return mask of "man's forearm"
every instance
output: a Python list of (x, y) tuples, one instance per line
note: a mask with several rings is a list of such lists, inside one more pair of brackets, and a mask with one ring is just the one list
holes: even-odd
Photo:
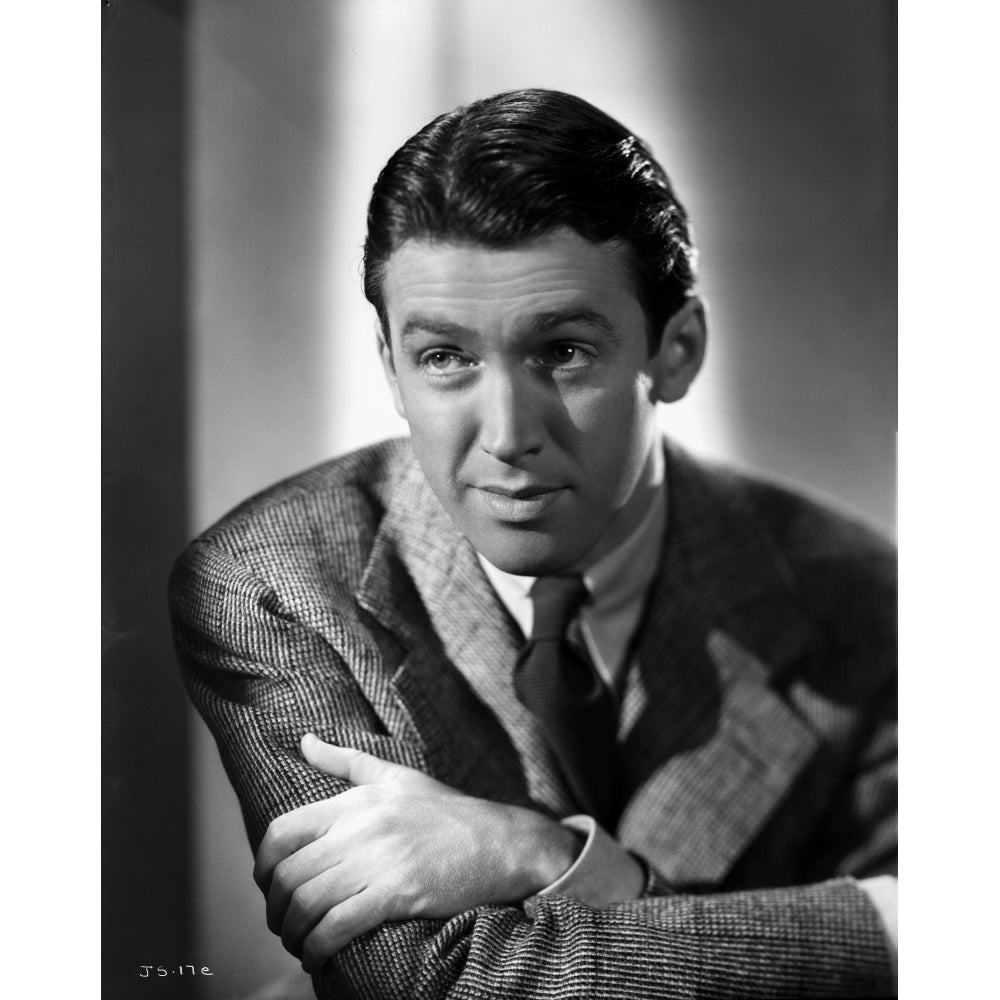
[(571, 826), (556, 822), (533, 810), (464, 795), (418, 771), (351, 749), (327, 744), (308, 733), (302, 740), (302, 754), (319, 772), (352, 783), (350, 791), (303, 806), (273, 820), (257, 852), (254, 877), (267, 898), (268, 925), (308, 969), (317, 968), (355, 937), (384, 922), (420, 917), (448, 918), (483, 904), (517, 903), (553, 884), (574, 867), (583, 843)]
[(538, 897), (534, 920), (517, 907), (488, 907), (466, 912), (446, 922), (416, 921), (383, 925), (343, 950), (315, 980), (320, 1000), (363, 998), (370, 1000), (478, 998), (581, 996), (658, 1000), (688, 995), (742, 998), (885, 997), (893, 992), (892, 973), (879, 922), (864, 893), (849, 879), (809, 887), (702, 896), (677, 895), (593, 908), (561, 896)]
[[(484, 904), (524, 899), (524, 914), (534, 919), (547, 897), (566, 896), (590, 909), (611, 908), (616, 903), (638, 899), (646, 885), (640, 864), (590, 817), (579, 816), (557, 823), (532, 810), (475, 799), (454, 791), (418, 771), (306, 737), (302, 745), (305, 758), (324, 773), (383, 791), (385, 799), (367, 803), (372, 834), (345, 842), (343, 851), (354, 862), (367, 856), (382, 829), (403, 822), (409, 831), (407, 857), (394, 864), (395, 850), (371, 853), (372, 876), (385, 876), (387, 868), (396, 868), (386, 886), (398, 885), (398, 906), (384, 914), (384, 920), (397, 921), (416, 916), (454, 917)], [(885, 894), (874, 900), (880, 879), (860, 882), (861, 906), (875, 909), (880, 928), (886, 917), (881, 912)], [(347, 943), (332, 948), (314, 940), (307, 944), (307, 967), (317, 967)], [(259, 866), (268, 869), (278, 848), (269, 832), (259, 856)], [(293, 815), (284, 825), (284, 836), (299, 826), (295, 844), (302, 841), (306, 826)], [(424, 838), (429, 823), (421, 815), (428, 808), (434, 837)], [(446, 871), (435, 865), (441, 853), (449, 859)], [(306, 821), (316, 807), (299, 810)], [(573, 831), (586, 836), (582, 848)], [(366, 930), (383, 921), (376, 919), (360, 929)], [(345, 836), (340, 823), (334, 836)], [(348, 802), (348, 794), (331, 808)], [(726, 896), (700, 898), (726, 900)]]

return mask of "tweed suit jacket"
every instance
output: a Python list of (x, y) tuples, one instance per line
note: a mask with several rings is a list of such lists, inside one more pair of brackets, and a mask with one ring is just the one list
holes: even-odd
[[(636, 639), (622, 698), (618, 742), (627, 803), (614, 836), (648, 866), (645, 897), (600, 909), (560, 896), (539, 897), (530, 914), (518, 906), (484, 906), (449, 919), (387, 923), (353, 942), (313, 980), (319, 998), (521, 998), (814, 997), (884, 995), (892, 992), (890, 964), (878, 916), (853, 878), (896, 872), (894, 553), (876, 535), (790, 492), (699, 461), (667, 444), (668, 526), (662, 564)], [(276, 815), (345, 790), (345, 783), (311, 769), (299, 753), (304, 732), (418, 768), (471, 795), (528, 806), (558, 818), (577, 811), (541, 733), (512, 690), (512, 668), (522, 636), (490, 587), (473, 552), (433, 496), (406, 442), (393, 440), (317, 467), (250, 499), (192, 543), (175, 566), (170, 592), (177, 650), (188, 691), (211, 729), (240, 800), (253, 850)]]

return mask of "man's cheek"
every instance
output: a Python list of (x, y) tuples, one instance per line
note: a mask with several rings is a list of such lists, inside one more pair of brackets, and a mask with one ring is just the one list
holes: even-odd
[(413, 434), (413, 444), (418, 462), (426, 478), (441, 501), (447, 505), (452, 505), (461, 501), (463, 497), (461, 458), (455, 452), (449, 441), (440, 434), (423, 434), (419, 440)]

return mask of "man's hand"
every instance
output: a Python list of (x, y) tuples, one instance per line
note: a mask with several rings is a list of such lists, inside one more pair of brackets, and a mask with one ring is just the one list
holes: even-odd
[(448, 918), (478, 905), (519, 901), (556, 880), (572, 863), (581, 846), (573, 832), (533, 811), (466, 796), (416, 770), (381, 760), (356, 750), (332, 746), (307, 733), (302, 742), (302, 753), (315, 768), (350, 782), (355, 787), (335, 797), (301, 807), (272, 821), (257, 853), (254, 878), (267, 898), (267, 923), (308, 972), (318, 970), (326, 960), (359, 935), (386, 921), (418, 917)]

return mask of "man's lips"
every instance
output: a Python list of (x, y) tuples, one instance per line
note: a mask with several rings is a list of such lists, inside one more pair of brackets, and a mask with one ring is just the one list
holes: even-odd
[(502, 520), (517, 523), (531, 521), (545, 513), (561, 496), (564, 491), (563, 487), (544, 485), (529, 485), (517, 487), (488, 484), (474, 488), (484, 501), (487, 509)]
[(562, 487), (543, 485), (533, 485), (517, 487), (488, 484), (476, 487), (485, 492), (514, 499), (528, 499), (559, 490)]

